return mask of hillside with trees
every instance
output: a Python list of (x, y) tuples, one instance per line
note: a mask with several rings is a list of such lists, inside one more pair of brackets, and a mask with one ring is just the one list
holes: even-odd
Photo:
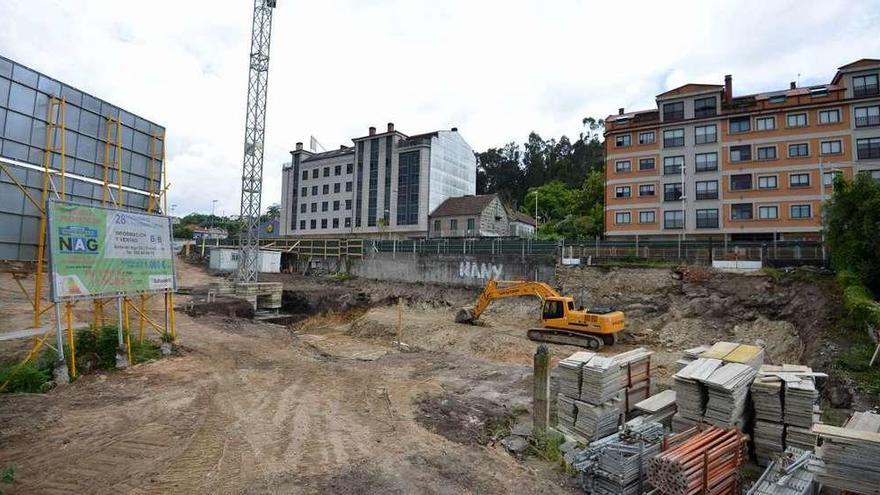
[(601, 139), (604, 121), (589, 117), (582, 120), (583, 128), (576, 140), (572, 141), (566, 136), (546, 140), (533, 131), (522, 145), (512, 142), (477, 154), (477, 194), (497, 193), (505, 203), (534, 217), (537, 211), (540, 226), (539, 239), (582, 239), (601, 235), (603, 228), (604, 153)]

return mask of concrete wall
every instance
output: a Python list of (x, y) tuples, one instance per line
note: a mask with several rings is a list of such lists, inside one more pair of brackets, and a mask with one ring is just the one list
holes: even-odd
[(361, 259), (351, 259), (350, 274), (357, 277), (370, 279), (420, 283), (433, 283), (482, 287), (489, 278), (500, 280), (536, 280), (555, 284), (555, 259), (551, 257), (533, 257), (525, 258), (513, 255), (498, 256), (484, 255), (423, 255), (408, 253), (372, 253)]

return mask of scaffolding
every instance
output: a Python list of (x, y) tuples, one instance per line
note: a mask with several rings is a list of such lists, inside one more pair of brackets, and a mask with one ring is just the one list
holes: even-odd
[[(28, 363), (37, 358), (44, 345), (51, 347), (57, 354), (59, 362), (66, 362), (69, 379), (75, 379), (77, 375), (73, 312), (76, 301), (43, 304), (46, 283), (44, 279), (47, 261), (47, 245), (48, 203), (51, 198), (66, 200), (65, 99), (51, 96), (49, 102), (46, 119), (46, 137), (43, 161), (40, 199), (35, 199), (4, 163), (0, 162), (0, 173), (5, 173), (40, 214), (33, 295), (28, 293), (21, 280), (28, 275), (28, 271), (14, 268), (1, 270), (10, 273), (24, 295), (33, 307), (33, 327), (36, 331), (29, 353), (10, 373), (10, 377)], [(176, 336), (173, 290), (162, 291), (164, 298), (164, 322), (158, 322), (149, 316), (147, 305), (156, 293), (137, 294), (136, 300), (124, 294), (112, 299), (98, 298), (92, 300), (91, 331), (97, 333), (109, 319), (105, 316), (105, 305), (112, 300), (116, 301), (120, 350), (124, 348), (128, 363), (132, 365), (130, 316), (133, 311), (138, 317), (138, 341), (143, 342), (146, 328), (152, 328), (163, 340), (174, 344)], [(121, 120), (108, 115), (106, 120), (102, 190), (102, 206), (123, 207), (123, 176), (122, 171)], [(149, 183), (147, 213), (160, 214), (167, 211), (167, 193), (168, 189), (165, 136), (153, 132), (150, 140)], [(52, 329), (41, 329), (43, 313), (55, 309), (55, 328), (56, 342), (54, 347), (46, 343)], [(161, 163), (161, 177), (156, 177), (156, 161)], [(0, 382), (0, 393), (9, 384)], [(59, 184), (55, 184), (55, 176), (60, 176)], [(57, 171), (52, 168), (57, 157)], [(115, 177), (111, 177), (111, 170), (115, 171)], [(157, 191), (157, 183), (162, 185)]]

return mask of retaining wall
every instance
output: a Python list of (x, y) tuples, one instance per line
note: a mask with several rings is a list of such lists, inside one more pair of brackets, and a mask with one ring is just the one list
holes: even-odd
[(513, 255), (432, 255), (408, 253), (370, 253), (363, 257), (351, 259), (350, 274), (360, 278), (418, 283), (433, 283), (482, 287), (489, 278), (500, 280), (536, 280), (555, 284), (555, 258), (551, 256), (543, 257), (525, 257)]

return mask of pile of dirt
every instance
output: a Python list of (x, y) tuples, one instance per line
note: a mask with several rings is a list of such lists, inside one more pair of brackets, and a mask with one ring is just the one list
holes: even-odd
[(438, 434), (451, 441), (461, 444), (489, 445), (501, 440), (508, 434), (515, 418), (510, 411), (488, 400), (477, 397), (467, 397), (444, 394), (439, 396), (423, 396), (418, 398), (415, 420), (421, 425), (434, 433)]

